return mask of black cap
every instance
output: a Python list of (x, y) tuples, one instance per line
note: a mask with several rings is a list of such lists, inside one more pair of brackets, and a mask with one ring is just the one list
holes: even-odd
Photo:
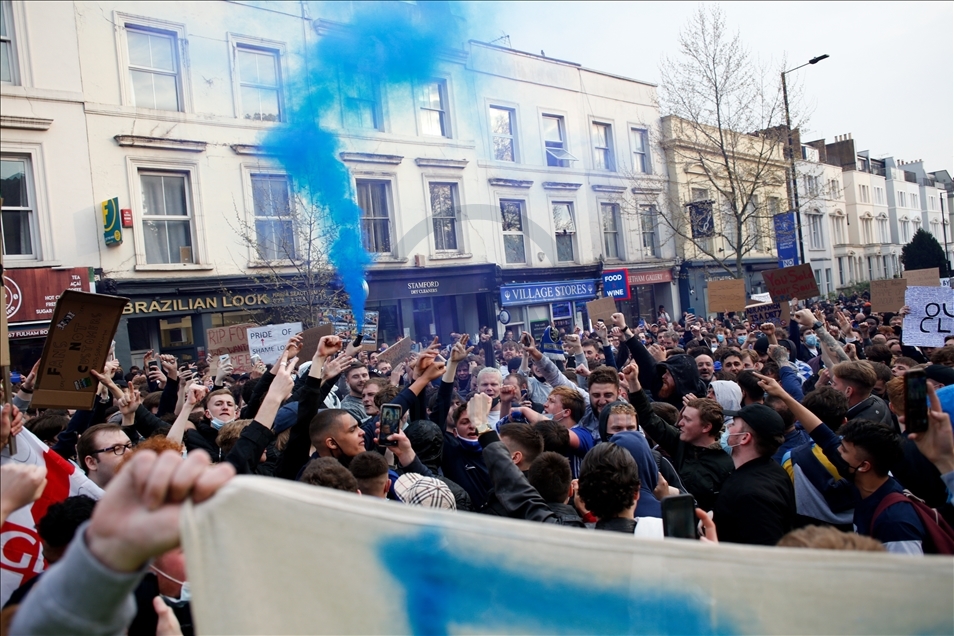
[(750, 404), (737, 411), (724, 411), (725, 416), (741, 418), (756, 434), (767, 437), (772, 437), (780, 435), (784, 435), (785, 429), (784, 423), (780, 415), (773, 408), (760, 404)]
[(926, 377), (944, 386), (948, 386), (954, 384), (954, 368), (948, 367), (944, 365), (936, 364), (932, 364), (924, 368)]
[(767, 337), (763, 335), (758, 337), (755, 342), (753, 347), (755, 351), (762, 355), (766, 355), (768, 351), (769, 345), (769, 341)]

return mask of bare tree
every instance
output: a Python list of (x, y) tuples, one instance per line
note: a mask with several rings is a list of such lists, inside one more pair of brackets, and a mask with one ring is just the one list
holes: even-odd
[(248, 268), (250, 275), (264, 289), (271, 290), (272, 305), (262, 311), (262, 323), (302, 322), (305, 329), (328, 321), (328, 310), (348, 308), (347, 296), (337, 281), (337, 275), (326, 259), (331, 233), (321, 209), (307, 203), (300, 196), (291, 196), (286, 178), (282, 176), (273, 178), (262, 176), (253, 181), (253, 212), (248, 216), (238, 211), (236, 233), (252, 255), (253, 267)]
[(717, 5), (701, 6), (680, 34), (680, 57), (664, 61), (661, 68), (660, 109), (664, 116), (656, 136), (667, 158), (669, 185), (662, 195), (648, 199), (637, 175), (633, 175), (635, 185), (624, 194), (622, 209), (642, 217), (650, 215), (677, 238), (677, 251), (687, 259), (711, 260), (712, 266), (742, 278), (744, 258), (751, 255), (771, 256), (774, 248), (773, 216), (786, 210), (786, 165), (783, 152), (787, 141), (782, 96), (777, 73), (769, 72), (750, 56), (737, 33), (729, 33), (722, 11)]

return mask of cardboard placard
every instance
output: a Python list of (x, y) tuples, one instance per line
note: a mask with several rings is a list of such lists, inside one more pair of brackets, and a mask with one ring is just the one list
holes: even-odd
[(745, 308), (745, 314), (751, 325), (760, 325), (764, 323), (772, 323), (780, 327), (786, 327), (788, 322), (788, 317), (782, 314), (787, 313), (788, 303), (767, 303), (755, 305), (751, 305)]
[(605, 297), (596, 300), (587, 302), (586, 307), (589, 318), (595, 327), (597, 320), (603, 320), (608, 329), (611, 329), (613, 325), (612, 318), (612, 314), (617, 313), (616, 300), (612, 297)]
[(273, 364), (277, 363), (291, 337), (302, 332), (302, 322), (294, 322), (250, 328), (246, 331), (251, 355), (257, 355), (267, 364)]
[[(904, 278), (907, 282), (907, 285), (911, 287), (936, 287), (940, 286), (940, 280), (939, 267), (916, 270), (906, 270), (904, 273)], [(897, 307), (893, 311), (897, 311)]]
[(302, 337), (302, 348), (299, 354), (299, 363), (312, 360), (317, 350), (321, 337), (328, 335), (333, 335), (335, 332), (333, 323), (325, 323), (312, 328), (305, 330), (301, 333)]
[(410, 338), (404, 338), (394, 344), (378, 355), (378, 362), (384, 361), (390, 363), (392, 367), (402, 362), (411, 354), (413, 342)]
[(944, 346), (945, 337), (954, 333), (954, 289), (937, 286), (927, 286), (923, 287), (907, 287), (905, 294), (905, 303), (912, 312), (904, 316), (903, 325), (903, 341), (904, 345), (939, 347)]
[(39, 408), (91, 409), (95, 400), (96, 382), (89, 373), (92, 368), (100, 372), (105, 364), (123, 311), (129, 298), (67, 290), (60, 297), (53, 312), (50, 330), (45, 342), (31, 406)]
[(707, 284), (708, 294), (708, 304), (710, 312), (726, 312), (743, 311), (746, 306), (745, 280), (739, 279), (709, 280)]
[(905, 291), (909, 284), (905, 278), (899, 279), (875, 280), (870, 281), (870, 294), (871, 310), (875, 312), (897, 312), (905, 303)]
[(806, 300), (819, 296), (820, 292), (811, 267), (808, 263), (797, 266), (765, 271), (761, 273), (774, 302), (788, 301), (794, 298)]
[(220, 355), (229, 354), (233, 368), (233, 373), (244, 373), (249, 372), (253, 369), (246, 330), (259, 326), (253, 323), (239, 324), (208, 329), (206, 334), (207, 340), (208, 353), (211, 357), (210, 370), (213, 375), (217, 372)]

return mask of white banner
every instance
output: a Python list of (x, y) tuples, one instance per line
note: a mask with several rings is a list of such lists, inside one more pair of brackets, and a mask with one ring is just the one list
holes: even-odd
[(187, 506), (182, 518), (183, 540), (193, 598), (192, 609), (197, 633), (263, 634), (348, 633), (373, 634), (501, 633), (804, 634), (954, 633), (952, 558), (946, 557), (910, 557), (881, 553), (703, 544), (697, 541), (636, 539), (619, 533), (561, 527), (468, 513), (424, 509), (273, 478), (240, 475), (205, 505)]
[(267, 364), (276, 364), (287, 344), (289, 338), (304, 331), (301, 322), (285, 323), (260, 327), (250, 327), (247, 331), (250, 355), (257, 355)]

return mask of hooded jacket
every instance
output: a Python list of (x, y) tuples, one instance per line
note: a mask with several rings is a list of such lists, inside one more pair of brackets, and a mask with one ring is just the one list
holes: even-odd
[[(683, 397), (690, 394), (699, 397), (705, 397), (707, 392), (705, 384), (699, 374), (695, 359), (685, 354), (679, 354), (670, 357), (656, 365), (656, 373), (655, 384), (652, 391), (654, 399), (666, 402), (681, 409), (683, 403)], [(665, 397), (659, 396), (663, 383), (662, 377), (668, 369), (675, 382), (675, 388), (669, 396)]]
[(637, 465), (640, 479), (640, 495), (636, 506), (635, 517), (654, 517), (661, 518), (661, 507), (653, 492), (658, 482), (658, 471), (655, 460), (647, 441), (641, 433), (633, 431), (626, 431), (614, 434), (609, 441), (625, 449), (631, 454)]

